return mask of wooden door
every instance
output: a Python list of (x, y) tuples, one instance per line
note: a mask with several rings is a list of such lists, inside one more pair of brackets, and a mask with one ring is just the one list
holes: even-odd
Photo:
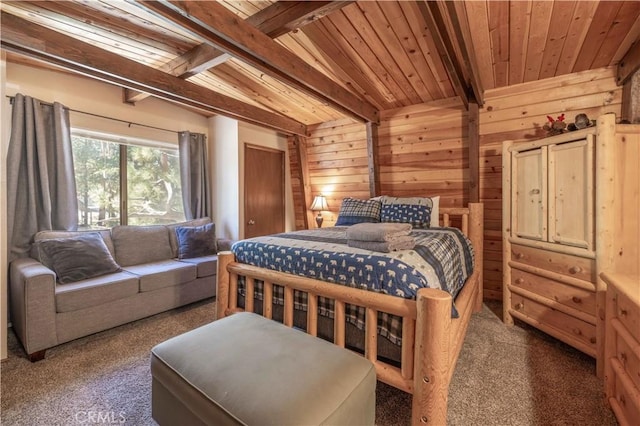
[(547, 235), (547, 147), (543, 147), (513, 154), (512, 171), (512, 193), (513, 229), (514, 235), (524, 238), (546, 241)]
[(245, 144), (244, 157), (244, 237), (248, 238), (284, 232), (285, 228), (285, 172), (285, 156), (283, 151)]
[(593, 235), (594, 231), (594, 163), (593, 156), (594, 144), (593, 135), (588, 135), (587, 139), (549, 146), (549, 241), (594, 250)]

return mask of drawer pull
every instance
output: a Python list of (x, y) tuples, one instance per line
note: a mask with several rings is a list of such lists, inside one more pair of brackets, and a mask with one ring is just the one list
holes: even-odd
[(524, 308), (524, 304), (522, 303), (518, 303), (515, 305), (515, 309), (518, 310), (518, 311), (523, 309)]
[(576, 274), (582, 272), (582, 268), (578, 266), (574, 266), (569, 269), (569, 273), (574, 274)]
[(540, 193), (540, 189), (532, 189), (530, 193), (533, 195), (541, 194)]
[(579, 336), (580, 336), (582, 335), (582, 331), (580, 329), (574, 328), (576, 329), (573, 329), (574, 334), (575, 334)]
[(520, 252), (516, 252), (515, 254), (515, 258), (517, 259), (521, 259), (524, 258), (524, 254)]
[(591, 344), (595, 344), (596, 343), (596, 339), (595, 337), (591, 337), (589, 341), (590, 341)]
[(572, 301), (577, 304), (583, 303), (582, 302), (582, 301), (580, 297), (574, 296), (573, 298), (572, 296)]
[(524, 279), (522, 278), (517, 278), (515, 281), (516, 284), (522, 284), (524, 283)]
[(626, 309), (622, 309), (621, 307), (620, 312), (620, 316), (625, 316), (627, 315), (627, 311)]
[(620, 355), (620, 360), (624, 365), (625, 361), (626, 363), (627, 357), (625, 352), (621, 352)]

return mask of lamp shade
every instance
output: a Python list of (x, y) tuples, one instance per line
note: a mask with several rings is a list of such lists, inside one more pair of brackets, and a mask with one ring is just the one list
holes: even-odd
[(310, 210), (315, 211), (323, 211), (328, 210), (328, 207), (327, 202), (325, 196), (320, 195), (315, 197), (310, 208)]

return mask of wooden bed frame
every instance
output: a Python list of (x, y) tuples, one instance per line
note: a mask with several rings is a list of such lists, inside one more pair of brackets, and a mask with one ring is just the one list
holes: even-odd
[[(442, 226), (450, 226), (452, 217), (459, 217), (460, 228), (471, 240), (474, 250), (474, 271), (454, 301), (461, 317), (455, 319), (451, 318), (452, 296), (443, 290), (425, 288), (419, 290), (416, 301), (324, 282), (319, 280), (291, 275), (235, 262), (235, 256), (230, 252), (220, 252), (218, 258), (217, 293), (217, 319), (241, 310), (237, 305), (238, 297), (237, 292), (238, 276), (246, 277), (245, 310), (253, 312), (255, 280), (264, 280), (263, 301), (263, 316), (272, 318), (273, 284), (284, 286), (284, 325), (293, 326), (294, 290), (308, 292), (307, 332), (316, 336), (318, 315), (317, 305), (319, 296), (335, 299), (334, 344), (345, 347), (345, 303), (366, 307), (365, 347), (364, 356), (373, 362), (379, 380), (406, 392), (412, 394), (412, 424), (446, 425), (449, 384), (463, 343), (471, 314), (481, 309), (483, 293), (483, 205), (479, 203), (470, 203), (467, 208), (441, 208)], [(378, 310), (403, 317), (401, 360), (400, 368), (377, 359), (377, 316)]]

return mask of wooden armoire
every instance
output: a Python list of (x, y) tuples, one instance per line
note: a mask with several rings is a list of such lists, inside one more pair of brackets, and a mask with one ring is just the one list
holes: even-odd
[(513, 324), (515, 317), (597, 359), (597, 374), (602, 378), (605, 335), (605, 301), (606, 285), (599, 276), (611, 263), (614, 247), (612, 242), (614, 214), (611, 199), (619, 182), (615, 181), (607, 163), (612, 154), (616, 141), (616, 132), (625, 126), (616, 124), (614, 114), (606, 114), (598, 118), (595, 126), (533, 141), (520, 142), (504, 141), (503, 149), (503, 319), (506, 324)]

